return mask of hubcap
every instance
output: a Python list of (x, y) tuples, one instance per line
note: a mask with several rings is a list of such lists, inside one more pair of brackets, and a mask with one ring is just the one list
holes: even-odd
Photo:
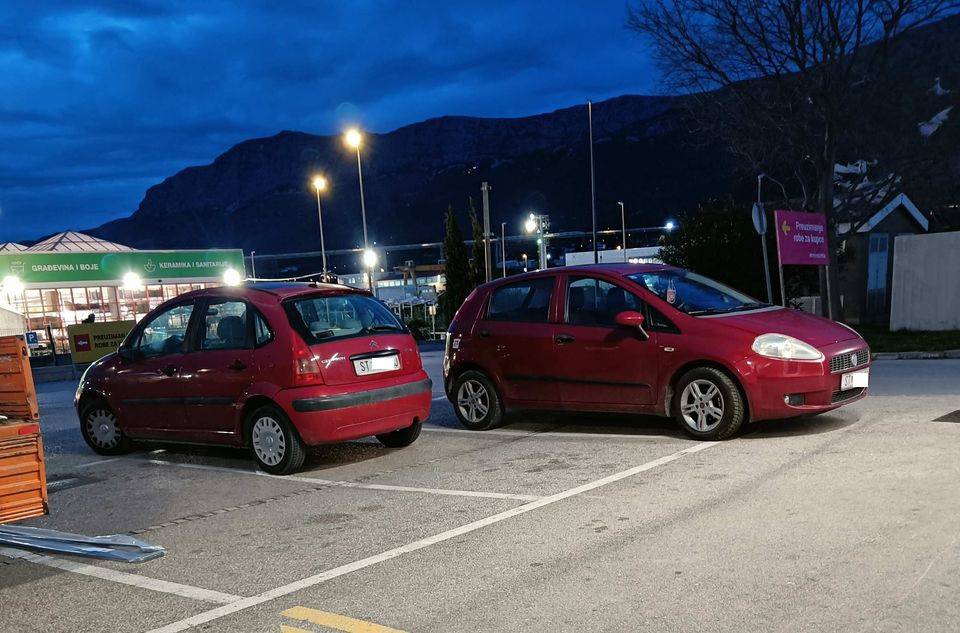
[(85, 421), (85, 425), (88, 437), (98, 446), (105, 449), (111, 449), (118, 445), (121, 438), (121, 434), (116, 417), (111, 411), (104, 409), (95, 409), (89, 413)]
[(285, 437), (281, 426), (275, 419), (268, 417), (262, 417), (254, 422), (252, 429), (252, 445), (257, 456), (265, 465), (276, 466), (284, 457), (286, 448)]
[(460, 386), (457, 396), (457, 403), (459, 411), (466, 420), (472, 423), (479, 423), (485, 418), (489, 410), (489, 395), (483, 384), (476, 380), (467, 380)]
[(717, 386), (709, 380), (699, 379), (687, 385), (682, 392), (680, 399), (681, 414), (685, 423), (695, 430), (702, 432), (711, 431), (719, 425), (724, 415), (724, 402), (722, 394)]

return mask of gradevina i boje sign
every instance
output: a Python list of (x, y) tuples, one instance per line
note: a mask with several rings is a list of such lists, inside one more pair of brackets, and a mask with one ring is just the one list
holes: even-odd
[(813, 265), (824, 266), (829, 264), (829, 258), (827, 239), (827, 225), (825, 215), (820, 213), (797, 212), (778, 209), (775, 213), (775, 220), (779, 261), (780, 265)]
[(49, 284), (104, 281), (120, 281), (127, 272), (135, 272), (145, 281), (208, 278), (218, 279), (227, 270), (232, 268), (242, 273), (244, 269), (243, 251), (225, 249), (200, 251), (132, 251), (110, 252), (76, 252), (54, 253), (40, 252), (0, 254), (0, 278), (10, 275), (16, 276), (25, 284)]

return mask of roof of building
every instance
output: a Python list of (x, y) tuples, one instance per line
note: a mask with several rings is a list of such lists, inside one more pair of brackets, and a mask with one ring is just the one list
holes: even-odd
[(15, 252), (24, 251), (29, 248), (25, 245), (14, 242), (7, 242), (0, 244), (0, 252)]
[(98, 238), (82, 233), (74, 231), (65, 231), (49, 237), (24, 250), (31, 252), (100, 252), (133, 251), (130, 247)]
[[(868, 233), (895, 210), (899, 208), (903, 208), (908, 216), (910, 217), (925, 231), (929, 231), (929, 220), (916, 206), (905, 193), (900, 193), (892, 199), (883, 207), (871, 216), (856, 229), (856, 233)], [(838, 234), (845, 234), (850, 231), (851, 225), (849, 222), (839, 223), (837, 227)]]

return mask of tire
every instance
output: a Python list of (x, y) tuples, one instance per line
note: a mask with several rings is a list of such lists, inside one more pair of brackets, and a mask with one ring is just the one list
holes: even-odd
[(421, 432), (422, 426), (421, 422), (415, 421), (411, 426), (388, 433), (376, 435), (377, 439), (385, 446), (389, 448), (403, 448), (408, 446), (414, 442), (419, 436)]
[(106, 401), (99, 399), (91, 401), (83, 406), (80, 413), (80, 429), (84, 440), (93, 451), (101, 455), (119, 455), (127, 453), (131, 450), (132, 442), (123, 432), (119, 420)]
[(504, 416), (504, 408), (500, 397), (494, 385), (487, 375), (482, 372), (474, 370), (468, 370), (459, 375), (454, 382), (451, 393), (453, 407), (459, 421), (466, 428), (472, 430), (488, 430), (500, 424)]
[(259, 468), (268, 473), (278, 475), (290, 474), (300, 469), (306, 461), (306, 447), (282, 410), (273, 405), (264, 405), (251, 412), (247, 420), (247, 443)]
[(729, 375), (715, 368), (709, 367), (699, 367), (689, 371), (682, 376), (677, 384), (672, 407), (674, 417), (684, 432), (696, 439), (705, 440), (724, 440), (733, 436), (742, 427), (746, 417), (746, 409), (743, 397), (737, 385)]

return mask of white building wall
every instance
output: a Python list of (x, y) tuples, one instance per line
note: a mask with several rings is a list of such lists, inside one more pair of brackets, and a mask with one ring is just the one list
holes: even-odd
[(960, 231), (954, 232), (896, 236), (891, 294), (890, 330), (960, 330)]
[[(613, 249), (598, 251), (598, 259), (600, 263), (622, 263), (626, 261), (634, 263), (663, 263), (659, 258), (660, 246), (653, 247), (628, 248), (625, 256), (622, 250)], [(593, 251), (573, 252), (565, 254), (565, 266), (594, 264)]]

